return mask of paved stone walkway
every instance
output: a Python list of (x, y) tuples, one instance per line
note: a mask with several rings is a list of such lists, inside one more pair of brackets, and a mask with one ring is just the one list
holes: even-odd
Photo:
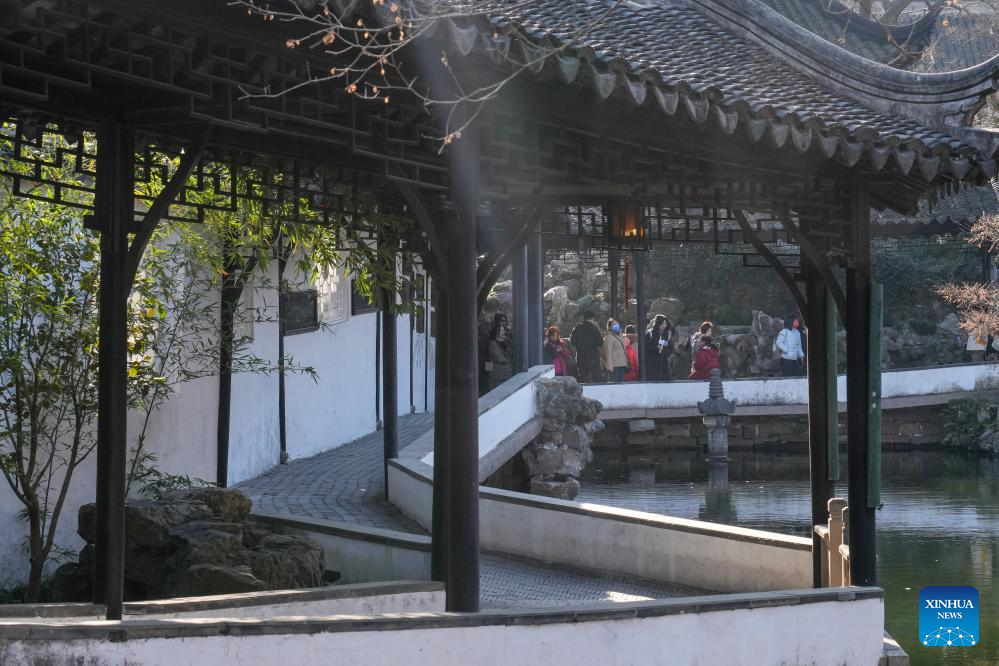
[(703, 591), (620, 575), (607, 574), (560, 565), (540, 562), (515, 556), (483, 553), (480, 559), (480, 586), (481, 604), (483, 608), (539, 608), (589, 604), (602, 601), (625, 602), (702, 595)]
[[(383, 436), (380, 430), (339, 447), (308, 458), (298, 459), (277, 466), (260, 476), (236, 486), (250, 497), (256, 509), (268, 513), (311, 517), (421, 534), (426, 533), (419, 525), (402, 514), (385, 499), (383, 468)], [(404, 447), (433, 427), (433, 413), (402, 415), (399, 420), (399, 447)]]
[[(383, 444), (382, 433), (378, 431), (316, 456), (291, 461), (237, 486), (251, 498), (256, 509), (272, 514), (304, 516), (415, 533), (427, 534), (418, 524), (403, 515), (385, 499), (382, 459)], [(699, 592), (655, 582), (555, 565), (513, 556), (485, 552), (480, 559), (482, 608), (537, 608), (584, 604), (602, 601), (633, 601), (693, 595)], [(433, 427), (433, 413), (401, 416), (399, 423), (399, 446), (403, 448)]]

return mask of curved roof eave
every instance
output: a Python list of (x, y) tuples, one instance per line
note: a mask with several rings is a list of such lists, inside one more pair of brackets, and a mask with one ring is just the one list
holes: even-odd
[(961, 127), (967, 115), (977, 108), (984, 96), (999, 90), (999, 54), (976, 66), (950, 72), (934, 73), (919, 73), (896, 69), (852, 53), (820, 37), (757, 0), (688, 0), (708, 14), (714, 21), (752, 40), (792, 67), (825, 84), (835, 91), (881, 112), (905, 116), (934, 128)]
[(846, 25), (853, 29), (871, 36), (878, 36), (882, 37), (889, 35), (896, 40), (905, 40), (923, 36), (929, 33), (935, 25), (936, 18), (943, 9), (944, 4), (938, 4), (932, 7), (915, 21), (907, 24), (883, 24), (875, 19), (858, 14), (840, 0), (812, 0), (820, 3), (830, 15), (838, 18)]
[[(851, 168), (860, 163), (876, 173), (884, 170), (925, 182), (927, 190), (955, 181), (982, 183), (996, 176), (995, 152), (959, 139), (969, 130), (942, 127), (939, 121), (926, 122), (927, 114), (913, 114), (914, 98), (922, 110), (939, 109), (944, 99), (977, 104), (981, 94), (995, 89), (999, 57), (977, 68), (942, 74), (917, 74), (895, 70), (849, 53), (819, 38), (756, 0), (660, 0), (656, 5), (620, 5), (620, 12), (572, 45), (564, 37), (579, 21), (599, 17), (606, 5), (594, 2), (579, 6), (588, 14), (564, 16), (559, 0), (546, 0), (527, 7), (512, 0), (512, 12), (483, 23), (444, 21), (443, 38), (463, 56), (477, 50), (502, 65), (514, 48), (533, 73), (565, 85), (583, 85), (603, 101), (613, 97), (635, 106), (649, 105), (668, 116), (683, 115), (699, 125), (712, 125), (723, 134), (746, 133), (753, 142), (763, 141), (803, 153), (815, 149), (826, 159), (834, 159)], [(557, 43), (570, 46), (549, 57), (537, 57)], [(508, 34), (509, 25), (520, 26)]]

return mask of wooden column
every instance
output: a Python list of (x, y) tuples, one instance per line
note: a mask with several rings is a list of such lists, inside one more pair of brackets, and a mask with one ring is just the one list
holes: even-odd
[(134, 140), (132, 131), (120, 125), (110, 124), (98, 129), (97, 186), (97, 216), (100, 233), (99, 343), (97, 446), (96, 533), (93, 601), (106, 605), (107, 620), (121, 620), (123, 607), (127, 436), (127, 301), (131, 282), (126, 277), (125, 266), (128, 250), (128, 232), (132, 229), (134, 204)]
[(287, 443), (286, 414), (286, 382), (285, 359), (285, 333), (286, 323), (285, 302), (286, 287), (284, 277), (288, 258), (288, 254), (284, 247), (283, 237), (279, 236), (278, 241), (278, 341), (278, 410), (279, 432), (279, 463), (284, 464), (288, 462)]
[[(436, 303), (435, 370), (434, 437), (434, 457), (431, 536), (431, 580), (447, 582), (448, 537), (448, 514), (449, 510), (447, 476), (447, 441), (450, 410), (448, 381), (449, 373), (448, 317), (447, 294), (443, 287), (435, 282), (434, 286)], [(428, 322), (428, 341), (431, 327)]]
[[(455, 208), (449, 219), (447, 239), (448, 265), (447, 310), (448, 367), (447, 371), (449, 414), (446, 426), (447, 447), (445, 460), (435, 459), (435, 465), (446, 464), (446, 546), (447, 570), (446, 581), (446, 607), (447, 611), (474, 612), (479, 610), (479, 560), (477, 336), (478, 330), (476, 244), (476, 216), (478, 204), (478, 156), (473, 131), (468, 138), (457, 142), (448, 148), (451, 183), (451, 197)], [(539, 326), (536, 321), (528, 333), (532, 336)], [(540, 349), (540, 334), (535, 336)]]
[[(820, 278), (818, 270), (803, 256), (802, 261), (806, 281), (807, 317), (808, 324), (807, 335), (809, 463), (811, 495), (811, 516), (812, 526), (826, 523), (828, 519), (828, 502), (834, 496), (835, 482), (838, 477), (838, 437), (835, 305), (827, 287)], [(813, 587), (821, 587), (823, 561), (826, 556), (823, 541), (813, 532)]]
[(529, 348), (528, 321), (529, 317), (528, 280), (528, 252), (526, 246), (516, 251), (512, 263), (512, 288), (514, 373), (525, 371), (529, 365)]
[(398, 381), (397, 372), (398, 360), (397, 337), (397, 318), (391, 307), (395, 299), (394, 291), (386, 289), (382, 291), (382, 306), (380, 315), (382, 319), (382, 379), (383, 389), (382, 393), (383, 433), (383, 464), (386, 499), (388, 494), (388, 464), (390, 459), (398, 457)]
[(543, 279), (544, 269), (544, 254), (542, 248), (542, 239), (540, 234), (533, 233), (527, 242), (527, 262), (528, 266), (527, 287), (528, 314), (527, 319), (527, 338), (528, 360), (529, 366), (541, 365), (543, 358), (542, 352), (543, 342), (542, 329), (544, 325), (543, 297), (544, 283)]
[(646, 315), (644, 301), (644, 250), (633, 251), (633, 264), (635, 276), (636, 310), (636, 330), (638, 334), (637, 343), (635, 347), (639, 366), (640, 378), (643, 381), (647, 379), (647, 370), (643, 353), (644, 341), (642, 337), (644, 330)]
[(850, 514), (849, 535), (850, 545), (851, 579), (854, 585), (867, 586), (877, 584), (875, 530), (875, 508), (869, 505), (870, 477), (870, 450), (880, 447), (880, 442), (869, 441), (872, 403), (870, 392), (870, 376), (872, 371), (871, 328), (871, 266), (870, 245), (871, 233), (869, 184), (857, 176), (850, 184), (851, 255), (846, 277), (847, 299), (847, 397), (848, 419), (848, 503)]
[(612, 317), (617, 317), (619, 313), (618, 276), (620, 259), (619, 258), (619, 251), (615, 249), (610, 249), (608, 266), (609, 270), (610, 292), (610, 312)]
[[(237, 284), (230, 276), (223, 278), (220, 301), (219, 381), (218, 390), (216, 471), (216, 486), (224, 488), (228, 486), (228, 467), (231, 413), (232, 373), (233, 352), (235, 332), (235, 317), (242, 291), (242, 286)], [(238, 267), (232, 267), (229, 276), (239, 271)]]

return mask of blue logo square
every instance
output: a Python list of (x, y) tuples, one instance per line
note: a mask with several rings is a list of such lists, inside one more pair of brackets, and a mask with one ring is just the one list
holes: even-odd
[(925, 646), (939, 647), (954, 646), (975, 646), (979, 641), (979, 591), (973, 586), (929, 586), (921, 589), (919, 597), (919, 624), (920, 642)]

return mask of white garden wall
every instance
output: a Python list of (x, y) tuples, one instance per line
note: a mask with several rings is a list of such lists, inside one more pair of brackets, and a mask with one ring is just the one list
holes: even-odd
[[(286, 352), (300, 365), (313, 366), (319, 374), (318, 383), (305, 375), (289, 373), (286, 380), (286, 416), (288, 453), (290, 458), (307, 457), (338, 446), (375, 430), (380, 414), (380, 401), (376, 401), (376, 337), (377, 313), (364, 313), (317, 331), (285, 336)], [(150, 416), (145, 449), (157, 456), (157, 468), (164, 472), (215, 481), (219, 378), (207, 377), (180, 384), (174, 395)], [(232, 379), (229, 467), (229, 485), (257, 476), (279, 463), (278, 375), (238, 373)], [(27, 526), (17, 517), (21, 507), (5, 482), (0, 482), (0, 588), (27, 581), (27, 561), (22, 549)], [(95, 500), (95, 454), (76, 470), (55, 543), (76, 552), (84, 545), (76, 533), (76, 518), (79, 506)], [(425, 350), (424, 335), (414, 334), (413, 403), (417, 411), (433, 408), (433, 339)], [(410, 324), (408, 316), (398, 317), (398, 414), (410, 413)], [(277, 359), (277, 322), (254, 322), (250, 352), (275, 364)], [(257, 289), (254, 296), (255, 307), (275, 307), (276, 291)], [(131, 413), (128, 422), (130, 449), (141, 426), (140, 414)], [(277, 277), (274, 266), (267, 282), (272, 285)]]
[(259, 666), (305, 664), (388, 666), (438, 666), (442, 664), (474, 664), (486, 666), (526, 663), (563, 663), (584, 666), (667, 664), (741, 664), (751, 655), (753, 666), (794, 664), (876, 666), (883, 652), (883, 593), (876, 589), (850, 590), (834, 589), (613, 604), (543, 611), (417, 614), (230, 620), (204, 619), (110, 623), (31, 625), (0, 622), (0, 660), (11, 665), (42, 663), (58, 666), (82, 663), (95, 665), (137, 663), (149, 666), (194, 666), (202, 664), (252, 664)]

